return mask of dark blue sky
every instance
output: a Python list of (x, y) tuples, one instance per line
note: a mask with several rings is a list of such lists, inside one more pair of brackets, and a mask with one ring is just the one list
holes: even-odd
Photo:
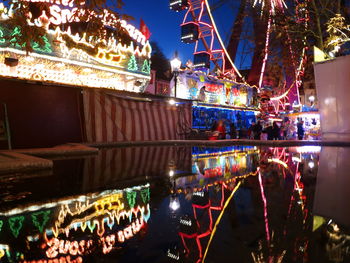
[[(164, 53), (168, 58), (172, 58), (175, 50), (178, 51), (180, 59), (185, 62), (189, 59), (193, 60), (193, 56), (194, 44), (185, 44), (180, 41), (180, 25), (184, 17), (185, 11), (177, 13), (169, 9), (169, 0), (124, 0), (125, 5), (123, 11), (125, 13), (134, 17), (136, 21), (131, 21), (132, 24), (138, 27), (141, 18), (145, 21), (151, 32), (151, 41), (157, 41)], [(214, 11), (213, 13), (222, 38), (225, 42), (227, 40), (236, 14), (237, 4), (233, 4), (236, 0), (230, 0), (227, 2), (232, 2), (231, 4), (227, 4)], [(214, 4), (215, 0), (212, 0), (210, 2)]]

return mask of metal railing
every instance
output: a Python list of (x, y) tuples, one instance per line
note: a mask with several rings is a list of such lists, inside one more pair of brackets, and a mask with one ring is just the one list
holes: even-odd
[(0, 141), (7, 141), (9, 151), (10, 150), (12, 149), (11, 141), (11, 137), (9, 121), (7, 109), (7, 107), (5, 103), (2, 103), (3, 107), (3, 112), (4, 120), (0, 120)]

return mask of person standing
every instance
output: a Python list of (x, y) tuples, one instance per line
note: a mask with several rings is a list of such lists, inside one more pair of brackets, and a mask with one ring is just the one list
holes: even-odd
[(248, 133), (247, 131), (248, 139), (253, 139), (254, 135), (254, 128), (256, 124), (254, 123), (256, 122), (252, 122), (251, 126), (248, 128)]
[(253, 139), (254, 133), (255, 122), (252, 122), (252, 123), (248, 129), (247, 136), (248, 134), (248, 139)]
[(290, 121), (288, 120), (286, 120), (282, 126), (281, 128), (283, 140), (287, 140), (288, 138), (289, 131), (290, 127)]
[(239, 131), (239, 139), (247, 139), (248, 130), (246, 130), (248, 129), (244, 126), (243, 125)]
[(235, 127), (235, 124), (232, 122), (230, 125), (230, 135), (231, 139), (237, 139), (237, 131)]
[(298, 138), (299, 140), (303, 140), (304, 136), (304, 131), (305, 133), (303, 125), (304, 122), (302, 120), (298, 120), (300, 121), (297, 123), (297, 130)]
[(215, 131), (218, 125), (217, 121), (215, 120), (214, 120), (211, 126), (210, 130), (213, 132)]
[(273, 126), (270, 124), (262, 131), (267, 134), (267, 140), (273, 140)]
[(226, 135), (226, 130), (225, 125), (223, 120), (220, 120), (218, 123), (216, 130), (219, 134), (218, 139), (225, 139)]
[(252, 131), (253, 129), (254, 140), (260, 140), (261, 135), (263, 128), (261, 124), (260, 125), (260, 121), (256, 121), (258, 122), (253, 126)]
[(273, 141), (274, 140), (280, 140), (280, 135), (281, 131), (279, 126), (275, 120), (273, 123), (272, 130)]

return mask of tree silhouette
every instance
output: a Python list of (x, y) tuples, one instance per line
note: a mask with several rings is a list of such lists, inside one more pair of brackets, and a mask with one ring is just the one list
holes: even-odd
[(152, 49), (151, 64), (151, 69), (156, 71), (156, 78), (159, 79), (166, 80), (170, 80), (171, 78), (171, 68), (169, 60), (168, 60), (159, 46), (157, 42), (151, 42)]

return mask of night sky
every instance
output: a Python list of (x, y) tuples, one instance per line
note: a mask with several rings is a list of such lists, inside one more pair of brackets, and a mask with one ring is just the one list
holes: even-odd
[[(136, 20), (129, 22), (139, 28), (140, 18), (142, 18), (151, 31), (151, 41), (156, 41), (162, 49), (166, 57), (172, 58), (175, 50), (177, 50), (180, 58), (184, 63), (189, 59), (193, 60), (193, 56), (194, 44), (185, 44), (180, 41), (180, 25), (184, 17), (185, 11), (177, 13), (169, 9), (169, 0), (124, 0), (125, 5), (122, 11), (126, 14), (133, 16)], [(236, 15), (237, 5), (237, 0), (228, 0), (227, 3), (213, 12), (216, 22), (222, 38), (224, 41), (228, 40), (232, 24)], [(214, 3), (219, 0), (211, 0), (210, 3)]]

